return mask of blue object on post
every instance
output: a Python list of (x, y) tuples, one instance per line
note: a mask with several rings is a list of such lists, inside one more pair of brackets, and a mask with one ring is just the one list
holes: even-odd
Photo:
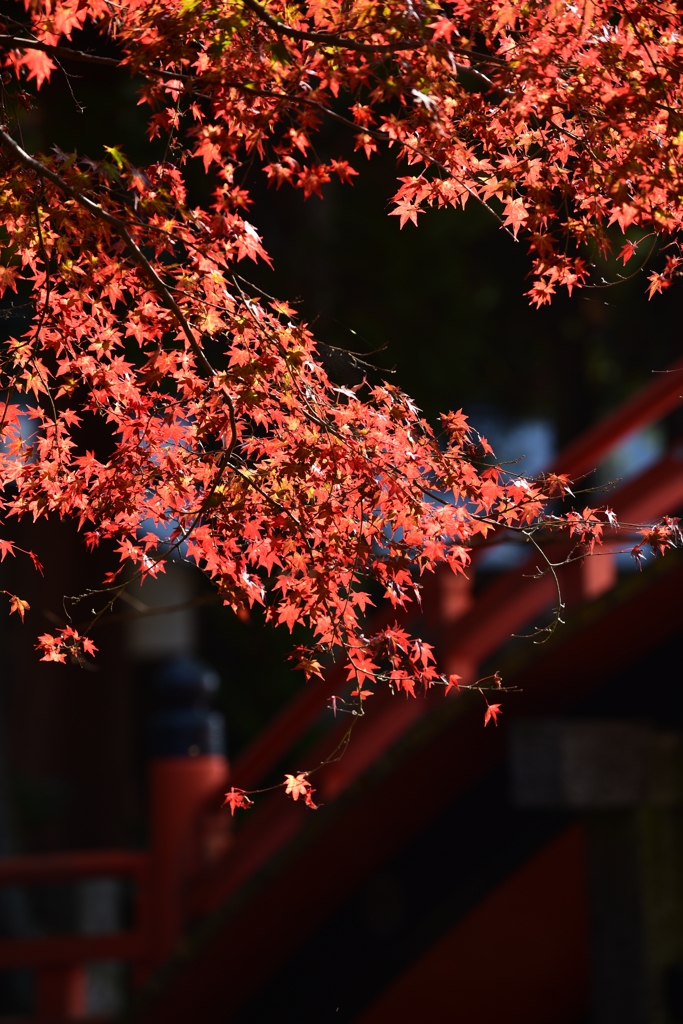
[(219, 688), (219, 677), (211, 668), (193, 658), (179, 657), (162, 665), (156, 672), (152, 680), (153, 709), (149, 724), (150, 757), (183, 757), (226, 753), (225, 722), (223, 714), (211, 708), (210, 701)]
[[(146, 969), (153, 969), (171, 954), (186, 925), (185, 900), (188, 882), (205, 866), (217, 836), (206, 827), (206, 811), (213, 811), (214, 823), (229, 781), (229, 766), (225, 753), (224, 715), (211, 709), (210, 701), (220, 685), (218, 676), (204, 664), (190, 657), (179, 657), (160, 666), (151, 678), (152, 711), (149, 721), (149, 765), (150, 853), (153, 866), (150, 894), (152, 930), (150, 959)], [(224, 813), (218, 819), (219, 831), (224, 832), (223, 848), (229, 840), (230, 816)]]

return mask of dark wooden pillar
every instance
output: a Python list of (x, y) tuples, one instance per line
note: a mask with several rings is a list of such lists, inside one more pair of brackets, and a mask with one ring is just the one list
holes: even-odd
[(683, 745), (678, 734), (658, 732), (645, 725), (627, 722), (556, 720), (526, 720), (512, 729), (510, 759), (513, 798), (519, 806), (533, 808), (570, 808), (584, 813), (587, 829), (587, 872), (591, 912), (592, 1024), (672, 1024), (683, 1019), (683, 824)]
[[(5, 656), (1, 671), (7, 772), (19, 853), (132, 844), (142, 833), (142, 787), (137, 700), (123, 645), (121, 625), (106, 626), (91, 635), (100, 652), (88, 667), (40, 662), (35, 646), (36, 636), (68, 623), (63, 598), (100, 585), (105, 570), (116, 564), (116, 559), (103, 553), (87, 554), (82, 538), (71, 523), (49, 522), (32, 523), (27, 519), (13, 526), (12, 538), (22, 547), (34, 550), (46, 568), (44, 577), (34, 572), (26, 555), (6, 559), (1, 568), (2, 587), (29, 601), (31, 607), (23, 627), (16, 615), (3, 621)], [(82, 624), (89, 616), (92, 600), (72, 609), (74, 626)]]

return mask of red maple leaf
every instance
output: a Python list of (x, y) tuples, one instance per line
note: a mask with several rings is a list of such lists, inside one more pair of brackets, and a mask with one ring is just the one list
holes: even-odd
[(529, 218), (529, 213), (523, 198), (519, 197), (514, 200), (510, 195), (505, 199), (504, 218), (504, 225), (511, 227), (516, 239), (519, 229), (524, 226)]
[(397, 203), (396, 208), (390, 212), (389, 216), (400, 216), (400, 229), (409, 221), (413, 222), (417, 227), (418, 219), (418, 214), (422, 212), (420, 205), (413, 200), (403, 199)]
[(239, 788), (232, 787), (226, 794), (222, 806), (229, 806), (233, 817), (236, 809), (246, 809), (253, 805), (253, 801), (249, 798), (244, 790)]
[(454, 673), (453, 673), (448, 676), (447, 683), (445, 691), (445, 696), (449, 693), (451, 689), (460, 690), (460, 682), (462, 681), (462, 677)]
[(97, 651), (97, 648), (91, 640), (86, 637), (82, 637), (80, 643), (81, 641), (81, 646), (84, 652), (94, 657)]
[(436, 41), (442, 37), (449, 44), (453, 33), (457, 32), (455, 24), (449, 19), (443, 16), (441, 16), (427, 26), (433, 30), (432, 40)]
[(0, 539), (0, 561), (4, 561), (7, 554), (14, 555), (14, 542), (2, 539)]
[(622, 260), (624, 265), (635, 255), (637, 251), (638, 243), (636, 242), (627, 241), (623, 246), (619, 253), (617, 258)]
[(496, 726), (497, 724), (497, 718), (501, 711), (501, 704), (489, 704), (488, 702), (484, 718), (484, 727), (492, 720)]

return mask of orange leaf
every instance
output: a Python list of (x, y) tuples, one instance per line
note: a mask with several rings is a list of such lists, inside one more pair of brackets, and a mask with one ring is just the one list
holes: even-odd
[(24, 621), (25, 611), (30, 609), (28, 601), (23, 600), (15, 595), (9, 595), (10, 599), (10, 614), (16, 612), (20, 615), (22, 622)]

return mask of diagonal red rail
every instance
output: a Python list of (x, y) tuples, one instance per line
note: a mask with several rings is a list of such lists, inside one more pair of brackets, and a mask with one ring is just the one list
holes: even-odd
[(559, 455), (557, 461), (558, 471), (573, 476), (589, 472), (625, 437), (662, 419), (683, 401), (683, 361), (679, 358), (666, 370), (654, 375), (652, 381), (568, 445)]

